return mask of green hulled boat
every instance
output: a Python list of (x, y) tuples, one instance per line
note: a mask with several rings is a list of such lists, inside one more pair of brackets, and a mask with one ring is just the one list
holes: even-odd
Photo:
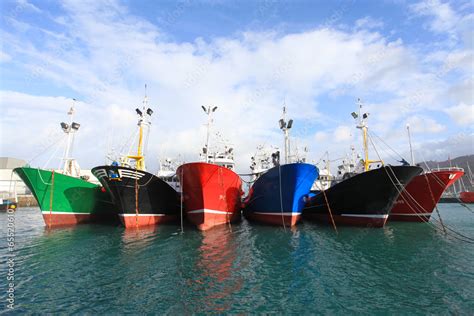
[(42, 169), (27, 167), (13, 169), (29, 188), (35, 197), (42, 212), (45, 223), (49, 226), (56, 226), (71, 225), (95, 221), (114, 220), (116, 216), (114, 211), (114, 207), (107, 192), (102, 191), (102, 187), (85, 180), (79, 177), (74, 177), (57, 172)]
[(73, 121), (74, 105), (68, 113), (70, 120), (69, 124), (62, 122), (61, 127), (67, 137), (67, 141), (63, 160), (65, 166), (60, 170), (49, 170), (34, 168), (27, 166), (14, 169), (14, 171), (24, 182), (34, 195), (42, 212), (45, 223), (50, 227), (55, 226), (72, 225), (94, 221), (115, 220), (117, 218), (114, 205), (110, 197), (103, 188), (96, 184), (89, 182), (87, 176), (81, 176), (80, 169), (75, 159), (70, 158), (70, 151), (72, 147), (75, 131), (76, 133), (81, 125)]

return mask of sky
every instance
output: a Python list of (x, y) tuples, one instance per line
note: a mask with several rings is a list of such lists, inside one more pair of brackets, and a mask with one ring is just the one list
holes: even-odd
[(368, 124), (372, 141), (371, 156), (393, 163), (401, 156), (408, 160), (410, 156), (406, 126), (410, 126), (415, 160), (442, 160), (474, 152), (473, 50), (474, 10), (472, 1), (443, 1), (439, 0), (411, 1), (396, 0), (368, 1), (290, 1), (260, 0), (252, 1), (186, 0), (180, 1), (110, 0), (98, 1), (2, 0), (0, 30), (0, 124), (1, 140), (0, 155), (25, 159), (33, 166), (55, 167), (64, 150), (59, 122), (67, 120), (67, 112), (75, 98), (76, 120), (82, 126), (75, 137), (74, 156), (82, 167), (88, 169), (108, 161), (105, 157), (128, 153), (129, 141), (135, 132), (137, 119), (134, 109), (142, 104), (146, 83), (149, 105), (154, 111), (147, 149), (147, 162), (150, 171), (156, 171), (159, 160), (167, 157), (195, 162), (205, 141), (206, 117), (200, 106), (219, 106), (214, 116), (213, 132), (218, 132), (233, 145), (238, 172), (245, 173), (258, 145), (283, 147), (283, 136), (278, 126), (284, 104), (294, 125), (290, 132), (292, 149), (301, 152), (307, 147), (307, 161), (319, 162), (326, 152), (334, 162), (349, 153), (352, 146), (361, 151), (360, 131), (350, 113), (358, 110), (357, 99), (362, 99), (364, 112), (370, 113)]

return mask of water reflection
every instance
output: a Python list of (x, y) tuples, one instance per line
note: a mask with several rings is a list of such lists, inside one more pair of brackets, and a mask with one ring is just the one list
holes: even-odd
[(158, 233), (158, 226), (154, 225), (138, 227), (132, 227), (123, 229), (122, 235), (122, 239), (124, 250), (130, 250), (139, 247), (139, 248), (143, 247), (152, 242), (154, 238)]
[(207, 311), (222, 312), (231, 310), (234, 294), (240, 290), (243, 283), (243, 279), (235, 274), (239, 274), (235, 265), (236, 255), (237, 243), (233, 234), (228, 226), (223, 225), (207, 231), (202, 232), (202, 240), (198, 252), (198, 259), (196, 262), (196, 272), (198, 272), (194, 282), (202, 292), (196, 305), (199, 311), (203, 312)]

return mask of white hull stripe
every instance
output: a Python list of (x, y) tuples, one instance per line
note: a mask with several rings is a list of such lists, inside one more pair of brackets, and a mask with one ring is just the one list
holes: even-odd
[(126, 177), (134, 179), (139, 179), (145, 175), (146, 174), (136, 171), (127, 170), (119, 169), (119, 173), (121, 177)]
[(273, 213), (259, 212), (252, 212), (255, 214), (263, 215), (280, 216), (296, 216), (301, 215), (301, 212), (278, 212)]
[(341, 214), (341, 216), (351, 217), (355, 217), (372, 218), (388, 218), (389, 215), (387, 214)]
[(189, 214), (198, 214), (202, 213), (215, 214), (220, 214), (224, 215), (233, 214), (232, 212), (229, 212), (217, 210), (203, 209), (199, 209), (201, 210), (195, 210), (186, 212)]
[(142, 214), (138, 213), (140, 214), (119, 214), (120, 217), (134, 217), (138, 215), (139, 217), (142, 216), (146, 216), (148, 217), (153, 216), (157, 217), (166, 216), (170, 214)]
[(96, 174), (97, 178), (101, 178), (106, 176), (107, 175), (105, 170), (103, 169), (98, 169), (97, 171), (96, 169)]
[[(126, 178), (139, 179), (145, 175), (144, 173), (138, 171), (130, 170), (118, 169), (118, 171), (120, 178)], [(107, 177), (107, 173), (105, 169), (99, 169), (95, 171), (97, 178)], [(111, 171), (115, 172), (114, 170)]]
[(42, 214), (45, 215), (53, 214), (54, 215), (58, 214), (59, 215), (89, 215), (92, 213), (86, 213), (70, 212), (65, 212), (51, 211), (53, 212), (47, 211), (42, 211)]
[(403, 213), (390, 213), (390, 215), (405, 216), (429, 216), (433, 214), (431, 213), (407, 213), (409, 214)]

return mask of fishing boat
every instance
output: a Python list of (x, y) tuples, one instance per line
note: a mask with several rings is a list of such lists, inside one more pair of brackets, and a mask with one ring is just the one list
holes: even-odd
[[(426, 171), (414, 178), (402, 192), (394, 204), (389, 216), (389, 220), (394, 221), (423, 222), (428, 222), (433, 212), (443, 193), (449, 187), (464, 175), (464, 170), (461, 168), (449, 167), (447, 168), (440, 168)], [(411, 165), (415, 165), (415, 161), (411, 143), (410, 127), (407, 124), (407, 130), (411, 156)]]
[(272, 166), (270, 168), (270, 156), (263, 151), (262, 147), (258, 148), (258, 152), (252, 159), (251, 167), (253, 184), (243, 204), (243, 214), (247, 219), (273, 225), (293, 226), (300, 220), (303, 208), (307, 197), (313, 184), (318, 176), (319, 172), (318, 168), (311, 164), (305, 163), (305, 159), (298, 159), (294, 162), (291, 162), (290, 155), (289, 130), (292, 128), (293, 120), (285, 121), (286, 108), (284, 106), (283, 111), (283, 116), (280, 120), (280, 129), (284, 132), (285, 146), (285, 163), (280, 165), (279, 151), (275, 152), (271, 154), (271, 162)]
[(48, 170), (26, 166), (13, 169), (24, 182), (36, 199), (42, 212), (43, 218), (47, 226), (51, 227), (80, 224), (95, 221), (106, 221), (115, 219), (113, 211), (113, 204), (109, 196), (102, 187), (89, 181), (88, 175), (83, 175), (77, 161), (71, 157), (75, 133), (79, 130), (80, 124), (73, 121), (75, 110), (74, 103), (68, 113), (69, 118), (69, 123), (62, 122), (61, 127), (66, 137), (66, 145), (63, 160), (63, 168), (59, 170)]
[(166, 182), (180, 194), (181, 194), (181, 189), (180, 185), (179, 180), (176, 174), (176, 170), (182, 163), (181, 161), (169, 158), (159, 159), (159, 169), (156, 176)]
[(460, 199), (462, 203), (474, 203), (474, 192), (468, 191), (463, 191), (465, 192), (460, 192)]
[(351, 159), (338, 168), (338, 174), (330, 188), (316, 192), (309, 198), (303, 211), (304, 218), (327, 222), (337, 225), (347, 225), (371, 227), (383, 227), (388, 219), (389, 213), (394, 203), (403, 189), (414, 177), (422, 172), (421, 167), (411, 166), (396, 166), (384, 165), (383, 160), (369, 160), (368, 139), (368, 128), (367, 123), (368, 113), (361, 114), (362, 106), (359, 99), (359, 115), (353, 111), (352, 116), (358, 120), (357, 128), (361, 129), (363, 137), (363, 144), (365, 157), (357, 162)]
[(3, 211), (14, 210), (17, 208), (17, 204), (16, 202), (9, 199), (6, 199), (0, 198), (0, 212)]
[(235, 164), (233, 156), (233, 148), (223, 141), (223, 149), (218, 149), (213, 152), (210, 148), (210, 130), (212, 121), (212, 114), (216, 111), (217, 107), (202, 107), (208, 118), (206, 143), (201, 152), (199, 162), (186, 163), (182, 165), (177, 169), (176, 173), (180, 181), (186, 216), (189, 222), (195, 225), (201, 230), (207, 230), (219, 225), (228, 224), (239, 219), (240, 217), (242, 189), (242, 182), (239, 176), (234, 172)]
[(468, 162), (467, 165), (467, 173), (469, 186), (466, 187), (461, 178), (461, 183), (463, 184), (464, 190), (459, 193), (459, 198), (462, 203), (474, 203), (474, 191), (473, 193), (472, 189), (474, 186), (473, 175)]
[(137, 108), (136, 112), (138, 116), (138, 141), (136, 154), (121, 155), (120, 162), (115, 161), (110, 165), (99, 166), (92, 169), (93, 173), (111, 196), (115, 204), (117, 213), (123, 225), (127, 228), (154, 225), (171, 222), (179, 219), (180, 203), (180, 197), (177, 191), (164, 180), (146, 171), (144, 148), (144, 138), (145, 129), (148, 135), (151, 124), (151, 116), (153, 112), (148, 106), (148, 99), (145, 93), (142, 109)]

